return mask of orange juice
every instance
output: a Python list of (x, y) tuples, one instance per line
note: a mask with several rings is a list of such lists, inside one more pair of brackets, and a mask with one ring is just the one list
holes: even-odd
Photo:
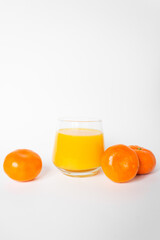
[(100, 163), (101, 157), (104, 151), (103, 134), (101, 131), (93, 129), (77, 128), (71, 128), (69, 129), (65, 128), (67, 129), (62, 129), (58, 130), (56, 137), (53, 159), (54, 164), (59, 168), (66, 170), (73, 171), (84, 171), (94, 169), (100, 167)]

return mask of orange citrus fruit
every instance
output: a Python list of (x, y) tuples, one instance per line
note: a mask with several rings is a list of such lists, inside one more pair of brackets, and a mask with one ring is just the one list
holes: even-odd
[(130, 145), (132, 146), (128, 146), (132, 149), (137, 153), (139, 160), (140, 165), (139, 167), (138, 174), (146, 174), (152, 172), (155, 167), (156, 163), (156, 159), (153, 153), (150, 151), (144, 148), (140, 147), (136, 145)]
[(36, 153), (30, 150), (24, 149), (19, 149), (8, 154), (5, 159), (4, 162), (3, 167), (6, 174), (11, 178), (18, 181), (29, 181), (35, 178), (40, 172), (42, 168), (42, 161), (39, 155)]
[(102, 157), (101, 165), (104, 172), (107, 177), (113, 181), (116, 182), (120, 183), (121, 182), (127, 182), (135, 177), (138, 171), (139, 165), (139, 160), (137, 155), (134, 150), (124, 145), (120, 144), (119, 145), (115, 145), (108, 148), (104, 153)]

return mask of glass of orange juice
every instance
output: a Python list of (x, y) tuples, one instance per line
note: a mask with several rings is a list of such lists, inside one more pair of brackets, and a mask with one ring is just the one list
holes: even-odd
[(100, 120), (83, 121), (78, 121), (61, 119), (59, 122), (58, 130), (57, 130), (54, 148), (53, 157), (53, 162), (58, 169), (60, 170), (66, 175), (74, 177), (80, 177), (91, 176), (97, 174), (98, 170), (100, 169), (100, 165), (101, 157), (104, 151), (104, 145), (102, 127), (102, 121)]

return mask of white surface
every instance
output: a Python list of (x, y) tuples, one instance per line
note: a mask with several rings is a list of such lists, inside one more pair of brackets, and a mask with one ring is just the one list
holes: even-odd
[[(144, 1), (140, 0), (132, 1), (123, 0), (97, 1), (46, 1), (8, 0), (0, 2), (0, 111), (1, 115), (0, 124), (0, 227), (0, 239), (6, 240), (15, 239), (20, 240), (49, 239), (81, 239), (137, 240), (144, 239), (159, 239), (160, 203), (160, 173), (158, 167), (154, 173), (143, 177), (139, 177), (127, 184), (116, 184), (107, 179), (102, 173), (94, 177), (81, 179), (71, 178), (61, 175), (54, 167), (51, 161), (57, 117), (97, 117), (103, 120), (106, 147), (117, 143), (141, 145), (150, 149), (155, 153), (158, 163), (160, 154), (159, 150), (160, 134), (160, 74), (159, 70), (160, 60), (160, 2), (155, 0)], [(2, 168), (4, 157), (11, 151), (19, 148), (29, 148), (39, 153), (43, 160), (43, 171), (37, 180), (29, 183), (20, 183), (10, 180), (4, 173)]]

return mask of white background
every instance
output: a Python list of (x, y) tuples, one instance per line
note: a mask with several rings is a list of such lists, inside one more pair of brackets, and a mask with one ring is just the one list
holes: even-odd
[[(136, 0), (132, 1), (124, 0), (98, 0), (76, 0), (70, 1), (52, 0), (0, 0), (0, 7), (0, 239), (4, 240), (53, 239), (59, 240), (66, 239), (88, 240), (107, 239), (112, 240), (159, 239), (160, 235), (159, 225), (160, 219), (160, 185), (159, 166), (151, 175), (139, 177), (127, 184), (116, 184), (107, 179), (102, 172), (95, 177), (82, 179), (70, 178), (59, 173), (52, 163), (52, 154), (56, 124), (56, 119), (60, 117), (96, 117), (102, 119), (106, 146), (121, 143), (128, 145), (135, 144), (151, 149), (155, 153), (158, 164), (160, 155), (159, 147), (160, 139), (160, 20), (160, 2), (155, 0)], [(26, 183), (18, 183), (8, 178), (3, 171), (3, 161), (6, 155), (17, 148), (28, 148), (34, 150), (43, 158), (43, 170), (37, 180)]]

